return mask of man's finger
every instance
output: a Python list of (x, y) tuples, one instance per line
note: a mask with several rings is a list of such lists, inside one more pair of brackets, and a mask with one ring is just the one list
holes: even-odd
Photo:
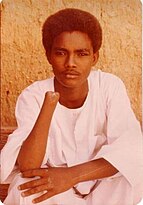
[(23, 190), (31, 188), (45, 184), (49, 183), (49, 179), (47, 178), (41, 178), (43, 179), (39, 178), (41, 179), (36, 179), (25, 183), (18, 186), (19, 191), (20, 190)]
[(48, 184), (43, 184), (45, 185), (38, 186), (33, 188), (21, 193), (22, 196), (24, 197), (32, 195), (43, 191), (48, 191), (52, 189), (54, 187), (52, 187)]
[(22, 175), (22, 177), (26, 178), (27, 176), (27, 178), (30, 177), (40, 176), (41, 177), (48, 176), (48, 169), (46, 168), (41, 168), (37, 169), (29, 170), (23, 172)]
[(49, 191), (45, 194), (41, 195), (40, 197), (36, 198), (31, 202), (35, 203), (38, 203), (43, 201), (55, 195), (55, 193), (51, 190)]

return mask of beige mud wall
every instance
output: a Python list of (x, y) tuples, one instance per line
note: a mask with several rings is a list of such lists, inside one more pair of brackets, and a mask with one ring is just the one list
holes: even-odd
[(2, 76), (1, 81), (1, 103), (2, 109), (1, 118), (3, 127), (12, 126), (16, 126), (16, 122), (14, 112), (17, 98), (23, 89), (36, 80), (44, 79), (52, 75), (50, 68), (45, 56), (41, 41), (41, 30), (44, 20), (51, 14), (61, 9), (69, 7), (79, 8), (90, 12), (98, 18), (102, 26), (104, 38), (102, 48), (100, 51), (100, 58), (96, 68), (108, 72), (115, 74), (123, 80), (126, 86), (131, 102), (133, 109), (137, 117), (141, 122), (141, 2), (138, 0), (64, 0), (3, 0), (1, 6), (2, 15), (1, 46), (1, 72)]

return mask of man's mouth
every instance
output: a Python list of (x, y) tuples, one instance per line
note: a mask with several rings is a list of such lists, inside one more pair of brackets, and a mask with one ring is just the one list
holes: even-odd
[(64, 74), (67, 79), (74, 79), (78, 77), (79, 77), (80, 74), (78, 72), (74, 71), (65, 71)]

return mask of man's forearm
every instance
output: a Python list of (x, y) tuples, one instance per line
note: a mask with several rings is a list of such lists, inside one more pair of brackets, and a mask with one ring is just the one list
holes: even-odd
[(56, 106), (58, 99), (58, 97), (57, 96), (54, 100), (55, 95), (53, 98), (53, 99), (49, 97), (49, 93), (48, 92), (45, 96), (44, 102), (42, 108), (35, 124), (31, 132), (28, 137), (24, 142), (19, 153), (19, 155), (17, 161), (21, 172), (22, 171), (38, 168), (40, 167), (44, 157), (46, 149), (47, 144), (47, 140), (48, 136), (49, 128), (51, 122), (52, 116)]
[(105, 159), (101, 158), (101, 159), (94, 160), (86, 163), (74, 166), (70, 168), (71, 174), (72, 177), (75, 182), (75, 184), (85, 181), (94, 180), (108, 177), (113, 175), (117, 173), (119, 171), (116, 168), (107, 161)]

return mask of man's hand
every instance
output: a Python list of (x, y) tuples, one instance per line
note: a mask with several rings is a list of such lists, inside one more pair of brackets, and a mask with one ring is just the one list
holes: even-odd
[(31, 170), (30, 170), (23, 172), (22, 176), (25, 178), (29, 178), (37, 176), (41, 177), (39, 178), (23, 184), (18, 187), (19, 190), (25, 190), (26, 188), (26, 191), (22, 192), (22, 196), (24, 197), (29, 196), (42, 191), (47, 191), (46, 193), (37, 198), (33, 200), (33, 203), (38, 203), (47, 199), (57, 194), (64, 192), (73, 187), (76, 183), (71, 176), (70, 169), (71, 168), (55, 168), (52, 167), (48, 168), (42, 168)]

